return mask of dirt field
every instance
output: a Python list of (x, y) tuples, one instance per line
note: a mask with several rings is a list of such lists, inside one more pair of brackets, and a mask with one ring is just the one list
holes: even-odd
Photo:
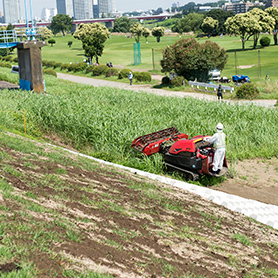
[[(278, 231), (270, 228), (244, 216), (220, 206), (191, 193), (142, 178), (125, 172), (64, 153), (40, 143), (34, 143), (25, 139), (0, 133), (1, 176), (0, 191), (0, 250), (8, 250), (0, 254), (0, 276), (11, 272), (20, 274), (25, 268), (26, 262), (33, 262), (37, 277), (96, 277), (88, 275), (87, 270), (111, 274), (103, 277), (184, 277), (278, 277)], [(79, 272), (86, 274), (80, 276)]]

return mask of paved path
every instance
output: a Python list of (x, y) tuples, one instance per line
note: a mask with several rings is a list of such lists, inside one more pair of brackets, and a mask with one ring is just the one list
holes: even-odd
[[(187, 96), (196, 98), (201, 100), (203, 99), (211, 101), (216, 101), (216, 96), (208, 94), (200, 93), (189, 92), (177, 91), (172, 91), (160, 89), (151, 88), (150, 85), (134, 85), (130, 86), (130, 84), (111, 81), (104, 80), (78, 76), (61, 73), (57, 73), (58, 78), (60, 78), (64, 80), (68, 80), (76, 83), (80, 83), (94, 86), (98, 87), (99, 86), (106, 86), (119, 88), (136, 91), (137, 92), (143, 91), (163, 96), (170, 96), (183, 97)], [(255, 100), (251, 101), (243, 100), (239, 101), (229, 100), (223, 100), (228, 103), (249, 104), (253, 104), (266, 107), (274, 107), (276, 100)]]

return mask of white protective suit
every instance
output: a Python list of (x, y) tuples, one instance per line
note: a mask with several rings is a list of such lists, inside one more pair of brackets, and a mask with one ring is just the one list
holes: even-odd
[(213, 143), (213, 145), (215, 149), (214, 159), (213, 162), (213, 166), (212, 170), (215, 172), (218, 170), (222, 170), (224, 158), (225, 156), (225, 137), (226, 137), (225, 133), (221, 130), (217, 129), (217, 133), (215, 133), (212, 137), (207, 139), (207, 142)]

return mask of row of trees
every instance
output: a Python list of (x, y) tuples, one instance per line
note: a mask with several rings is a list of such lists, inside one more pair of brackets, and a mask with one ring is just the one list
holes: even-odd
[(246, 48), (245, 47), (245, 43), (249, 38), (253, 37), (254, 45), (253, 43), (253, 48), (256, 48), (261, 32), (267, 32), (271, 34), (273, 31), (274, 41), (275, 45), (277, 45), (277, 39), (278, 17), (278, 9), (274, 7), (270, 7), (264, 11), (260, 9), (255, 8), (250, 11), (246, 13), (236, 15), (227, 19), (225, 23), (225, 26), (228, 34), (234, 34), (239, 36), (242, 42), (242, 49)]

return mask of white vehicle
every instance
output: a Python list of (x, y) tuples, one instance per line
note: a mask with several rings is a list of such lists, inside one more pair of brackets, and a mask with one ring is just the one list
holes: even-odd
[(11, 73), (19, 73), (19, 66), (12, 66)]
[(210, 78), (212, 78), (212, 80), (219, 80), (221, 77), (221, 71), (216, 68), (208, 72)]

